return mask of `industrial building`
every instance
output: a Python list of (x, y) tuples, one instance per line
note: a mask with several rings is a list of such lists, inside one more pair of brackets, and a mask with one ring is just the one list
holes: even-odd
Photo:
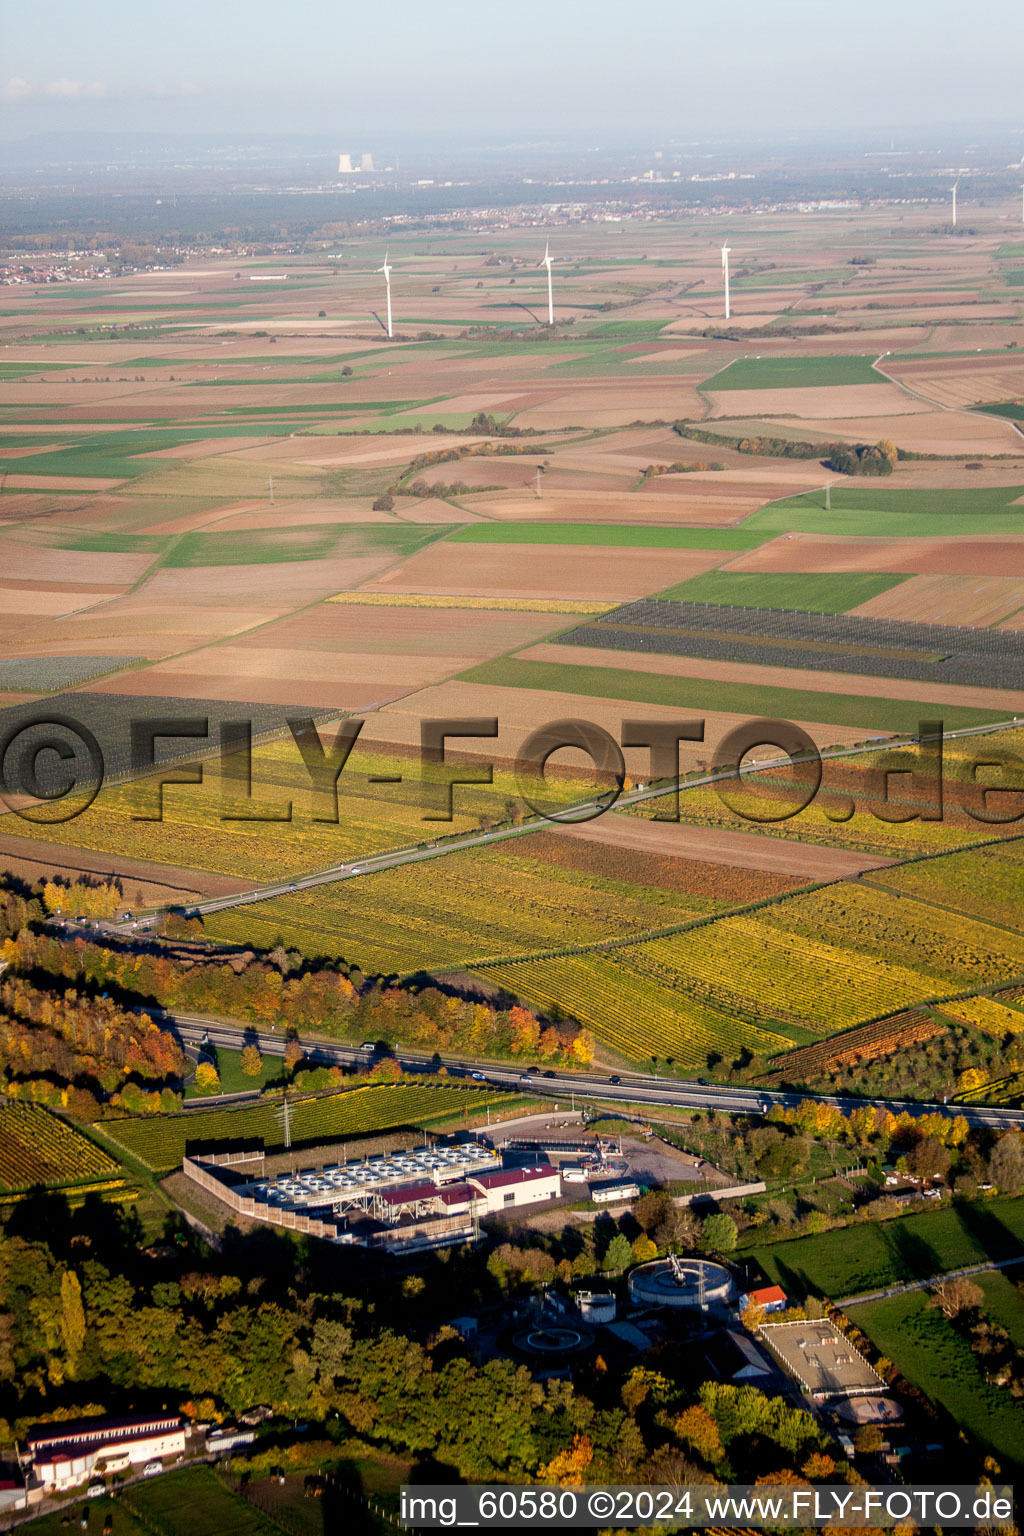
[(764, 1323), (759, 1330), (759, 1337), (791, 1377), (818, 1402), (883, 1393), (887, 1390), (885, 1382), (853, 1345), (829, 1320)]
[[(243, 1215), (340, 1243), (353, 1243), (394, 1252), (441, 1247), (474, 1240), (482, 1217), (559, 1198), (563, 1188), (558, 1170), (549, 1165), (505, 1168), (495, 1150), (474, 1139), (419, 1148), (413, 1151), (306, 1169), (269, 1178), (263, 1175), (263, 1151), (201, 1155), (184, 1159), (183, 1172)], [(251, 1177), (254, 1164), (260, 1176)]]
[(59, 1492), (76, 1486), (89, 1477), (121, 1472), (150, 1461), (181, 1456), (185, 1450), (186, 1426), (178, 1414), (154, 1417), (100, 1418), (82, 1421), (67, 1421), (34, 1429), (26, 1436), (27, 1452), (21, 1462), (29, 1478), (29, 1489), (37, 1488), (44, 1493)]

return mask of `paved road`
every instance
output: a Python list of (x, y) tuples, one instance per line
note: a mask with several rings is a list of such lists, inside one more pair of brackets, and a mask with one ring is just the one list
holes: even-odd
[[(399, 1049), (393, 1054), (406, 1072), (431, 1072), (444, 1065), (452, 1077), (471, 1078), (494, 1086), (562, 1097), (574, 1094), (579, 1099), (617, 1101), (627, 1104), (723, 1110), (729, 1113), (762, 1114), (773, 1105), (794, 1106), (809, 1101), (833, 1105), (847, 1112), (866, 1105), (888, 1108), (894, 1113), (962, 1115), (971, 1125), (993, 1127), (1024, 1126), (1024, 1110), (994, 1109), (976, 1106), (906, 1103), (887, 1099), (869, 1100), (861, 1098), (795, 1093), (686, 1081), (660, 1079), (650, 1075), (625, 1073), (612, 1075), (534, 1069), (528, 1072), (518, 1067), (470, 1064), (456, 1057), (441, 1057)], [(252, 1031), (250, 1026), (213, 1021), (201, 1016), (179, 1014), (162, 1020), (174, 1027), (182, 1041), (239, 1049), (243, 1034), (256, 1039), (264, 1055), (284, 1056), (285, 1036), (275, 1030)], [(352, 1065), (374, 1059), (370, 1051), (321, 1039), (307, 1039), (302, 1044), (313, 1065)], [(225, 1096), (224, 1103), (236, 1096)]]
[(940, 1273), (926, 1279), (899, 1284), (838, 1300), (835, 1305), (843, 1308), (893, 1297), (907, 1293), (931, 1288), (945, 1281), (973, 1276), (977, 1274), (1005, 1269), (1024, 1263), (1024, 1255), (999, 1261), (991, 1261)]
[[(435, 845), (407, 847), (348, 861), (296, 877), (294, 881), (277, 881), (247, 892), (215, 898), (187, 907), (188, 915), (204, 915), (251, 904), (322, 885), (360, 877), (397, 866), (443, 857), (450, 853), (533, 834), (550, 828), (551, 822), (544, 817), (517, 827), (508, 827), (453, 837)], [(836, 759), (861, 755), (878, 750), (878, 743), (910, 744), (917, 738), (881, 737), (863, 745), (827, 748), (821, 751), (822, 759)], [(556, 819), (567, 824), (590, 819), (603, 803), (598, 796), (565, 808)], [(616, 804), (623, 808), (672, 793), (671, 786), (633, 790), (619, 797)], [(947, 739), (990, 734), (1014, 725), (1013, 719), (993, 724), (946, 732)], [(683, 781), (678, 785), (681, 792), (732, 778), (731, 772), (721, 770)], [(743, 768), (743, 777), (790, 764), (790, 759), (784, 756), (764, 759)], [(150, 917), (135, 924), (127, 922), (96, 925), (112, 933), (129, 934), (135, 926), (146, 928), (156, 920)]]

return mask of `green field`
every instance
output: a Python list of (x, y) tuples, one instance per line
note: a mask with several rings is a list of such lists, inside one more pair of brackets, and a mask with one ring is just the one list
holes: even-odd
[(907, 580), (907, 576), (866, 573), (804, 574), (711, 571), (677, 584), (655, 595), (659, 598), (684, 602), (829, 613), (844, 613)]
[(1024, 1266), (1007, 1271), (997, 1271), (977, 1276), (976, 1281), (981, 1287), (985, 1295), (983, 1309), (995, 1324), (1003, 1328), (1019, 1349), (1024, 1349), (1024, 1293), (1017, 1282), (1024, 1281)]
[(765, 539), (745, 530), (696, 529), (646, 525), (616, 525), (572, 523), (482, 523), (463, 527), (451, 536), (449, 542), (552, 544), (591, 546), (628, 546), (662, 548), (744, 550), (756, 547)]
[[(509, 1095), (451, 1085), (402, 1084), (392, 1085), (366, 1085), (326, 1095), (293, 1100), (290, 1117), (293, 1145), (307, 1144), (427, 1123), (466, 1112), (474, 1114), (511, 1100)], [(103, 1123), (103, 1135), (158, 1174), (177, 1168), (190, 1145), (221, 1141), (261, 1139), (268, 1150), (284, 1145), (280, 1101), (267, 1101), (258, 1104), (197, 1110), (167, 1115), (143, 1116)]]
[(746, 519), (742, 531), (757, 532), (765, 539), (781, 533), (797, 532), (862, 537), (951, 536), (1024, 533), (1024, 505), (1016, 507), (1011, 504), (1024, 494), (1024, 486), (947, 490), (893, 489), (876, 481), (870, 484), (831, 486), (831, 510), (825, 510), (823, 489), (769, 504)]
[[(936, 705), (913, 701), (687, 678), (615, 668), (500, 658), (461, 672), (459, 680), (493, 686), (535, 689), (688, 709), (732, 712), (747, 716), (763, 716), (901, 733), (916, 731), (919, 720), (931, 718)], [(995, 722), (1005, 718), (1005, 712), (948, 705), (943, 707), (943, 719), (948, 730)]]
[(853, 1319), (908, 1380), (948, 1411), (956, 1424), (996, 1458), (1005, 1477), (1024, 1469), (1024, 1406), (1012, 1398), (1009, 1392), (985, 1381), (969, 1343), (936, 1308), (929, 1308), (927, 1293), (916, 1292), (855, 1308)]
[(280, 1536), (281, 1528), (244, 1499), (230, 1490), (210, 1466), (194, 1466), (134, 1485), (122, 1500), (149, 1532), (159, 1532), (161, 1536)]
[(857, 355), (832, 355), (828, 356), (739, 358), (704, 382), (700, 389), (714, 392), (782, 388), (845, 386), (884, 382), (874, 369), (872, 357)]
[(975, 1263), (1024, 1255), (1024, 1197), (973, 1203), (959, 1202), (951, 1207), (756, 1248), (748, 1254), (772, 1283), (780, 1284), (792, 1298), (812, 1294), (837, 1299), (909, 1280), (919, 1280)]
[[(241, 1052), (223, 1048), (205, 1047), (205, 1054), (215, 1057), (220, 1080), (220, 1092), (227, 1093), (263, 1088), (270, 1083), (275, 1083), (285, 1075), (280, 1057), (265, 1056), (260, 1074), (254, 1077), (247, 1076), (242, 1070)], [(185, 1096), (189, 1098), (202, 1098), (203, 1094), (197, 1094), (194, 1082), (185, 1089)]]
[(447, 532), (443, 525), (418, 526), (409, 524), (348, 526), (343, 524), (329, 525), (290, 526), (281, 530), (255, 530), (240, 537), (237, 532), (185, 533), (173, 544), (164, 561), (168, 567), (185, 568), (320, 560), (331, 556), (340, 557), (355, 556), (387, 551), (397, 557), (411, 554)]
[(972, 406), (975, 411), (1002, 417), (1016, 421), (1024, 421), (1024, 405), (1017, 402), (1006, 402)]

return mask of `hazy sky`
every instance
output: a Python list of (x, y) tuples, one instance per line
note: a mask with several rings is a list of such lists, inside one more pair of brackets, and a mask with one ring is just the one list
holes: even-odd
[(507, 7), (472, 0), (188, 0), (156, 5), (144, 0), (0, 0), (3, 53), (0, 93), (5, 137), (44, 130), (263, 132), (325, 132), (343, 144), (371, 132), (399, 140), (418, 133), (534, 139), (549, 135), (654, 139), (813, 127), (874, 128), (976, 124), (1023, 125), (1024, 9), (1012, 0), (860, 0), (846, 5), (824, 0), (637, 0), (525, 0)]

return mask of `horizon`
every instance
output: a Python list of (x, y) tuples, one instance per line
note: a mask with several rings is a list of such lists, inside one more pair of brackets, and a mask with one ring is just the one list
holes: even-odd
[(623, 32), (616, 9), (600, 0), (581, 18), (574, 7), (556, 11), (530, 0), (517, 12), (512, 35), (461, 0), (426, 10), (401, 0), (392, 8), (384, 58), (377, 18), (310, 0), (282, 30), (279, 11), (266, 0), (208, 8), (188, 0), (176, 6), (174, 30), (119, 0), (104, 5), (105, 26), (70, 0), (55, 0), (44, 36), (28, 13), (7, 16), (7, 68), (0, 89), (0, 121), (7, 140), (44, 132), (269, 135), (379, 136), (395, 144), (413, 137), (583, 143), (590, 140), (672, 141), (811, 133), (1024, 132), (1019, 116), (1020, 29), (1008, 0), (984, 0), (974, 13), (978, 24), (959, 36), (963, 13), (949, 0), (891, 7), (869, 0), (850, 15), (823, 14), (807, 0), (778, 0), (770, 9), (740, 0), (730, 10), (727, 52), (719, 19), (652, 0)]

